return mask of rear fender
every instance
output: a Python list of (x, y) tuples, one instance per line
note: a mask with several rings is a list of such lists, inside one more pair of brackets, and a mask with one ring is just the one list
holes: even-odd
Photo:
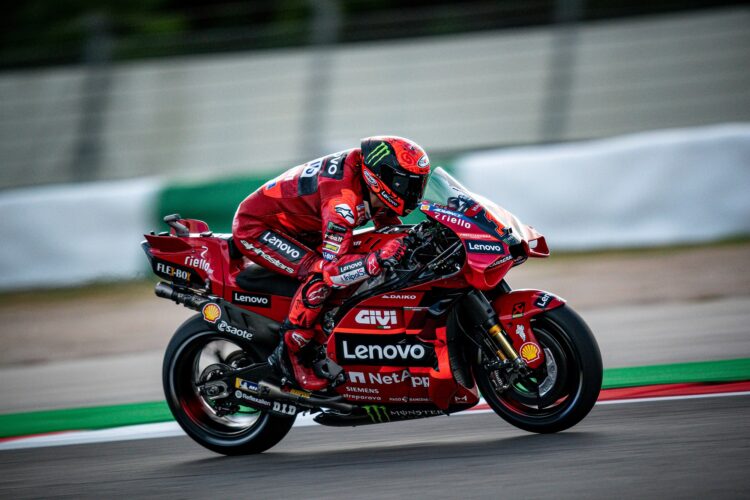
[(141, 244), (148, 259), (153, 272), (161, 278), (175, 284), (192, 288), (208, 288), (213, 294), (222, 295), (224, 291), (224, 271), (229, 268), (229, 250), (227, 241), (221, 238), (193, 236), (187, 237), (163, 236), (148, 234), (145, 241)]
[(532, 318), (544, 312), (560, 307), (565, 304), (564, 300), (546, 291), (528, 289), (524, 289), (502, 294), (491, 301), (493, 307), (499, 318), (502, 328), (508, 335), (514, 348), (531, 368), (538, 368), (544, 361), (544, 354), (533, 333), (530, 322)]
[(173, 253), (186, 252), (191, 250), (192, 246), (182, 238), (170, 236), (161, 236), (148, 234), (144, 236), (150, 248), (157, 252), (168, 253)]

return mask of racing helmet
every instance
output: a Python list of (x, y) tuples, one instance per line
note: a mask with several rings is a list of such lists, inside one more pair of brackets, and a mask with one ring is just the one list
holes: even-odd
[(430, 161), (422, 148), (411, 140), (395, 136), (376, 136), (364, 138), (361, 142), (362, 164), (362, 173), (365, 184), (388, 208), (397, 214), (403, 216), (414, 210), (422, 199), (427, 181), (430, 173)]

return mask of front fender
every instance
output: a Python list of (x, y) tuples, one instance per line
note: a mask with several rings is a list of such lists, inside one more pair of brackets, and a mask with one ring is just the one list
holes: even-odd
[(508, 335), (514, 348), (531, 368), (538, 368), (544, 361), (544, 353), (537, 341), (531, 327), (530, 319), (542, 313), (562, 306), (566, 303), (563, 299), (543, 290), (521, 289), (502, 294), (490, 302), (499, 318), (502, 328)]

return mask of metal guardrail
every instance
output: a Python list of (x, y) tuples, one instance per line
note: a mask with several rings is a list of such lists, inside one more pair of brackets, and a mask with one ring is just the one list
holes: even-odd
[(494, 31), (376, 43), (333, 45), (323, 36), (317, 47), (59, 68), (0, 72), (0, 188), (42, 183), (121, 178), (156, 174), (183, 178), (246, 174), (252, 171), (277, 171), (327, 151), (356, 146), (360, 137), (380, 133), (395, 133), (413, 138), (434, 154), (507, 145), (575, 140), (664, 128), (750, 120), (750, 74), (745, 70), (750, 47), (750, 8), (740, 7), (724, 10), (564, 26)]

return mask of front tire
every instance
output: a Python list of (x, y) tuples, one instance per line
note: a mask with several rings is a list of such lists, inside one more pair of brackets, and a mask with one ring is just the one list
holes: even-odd
[(290, 431), (296, 417), (281, 417), (251, 409), (228, 414), (216, 409), (216, 403), (199, 393), (196, 384), (212, 370), (220, 370), (223, 364), (236, 367), (236, 363), (246, 364), (266, 361), (261, 354), (247, 351), (207, 328), (201, 317), (197, 315), (184, 323), (172, 337), (165, 354), (162, 373), (164, 390), (168, 405), (176, 421), (191, 438), (203, 446), (215, 452), (227, 455), (258, 454), (277, 444)]
[(474, 371), (477, 384), (488, 405), (503, 419), (521, 429), (538, 433), (554, 433), (570, 428), (582, 420), (592, 409), (600, 393), (603, 373), (601, 355), (595, 338), (582, 318), (569, 307), (563, 306), (539, 315), (531, 320), (531, 327), (545, 354), (545, 364), (533, 372), (529, 378), (515, 383), (505, 390), (499, 387), (497, 374), (485, 369), (483, 356), (480, 351), (475, 358)]

